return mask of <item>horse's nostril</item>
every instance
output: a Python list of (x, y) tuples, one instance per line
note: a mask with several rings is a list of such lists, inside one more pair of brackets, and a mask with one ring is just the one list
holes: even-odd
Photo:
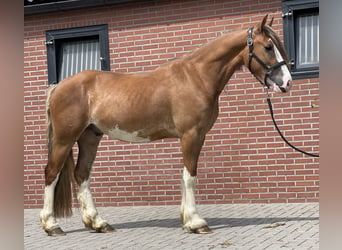
[(286, 87), (289, 88), (291, 87), (292, 83), (292, 81), (290, 80), (288, 80)]
[(287, 91), (285, 88), (281, 87), (280, 86), (280, 90), (284, 93), (288, 92)]

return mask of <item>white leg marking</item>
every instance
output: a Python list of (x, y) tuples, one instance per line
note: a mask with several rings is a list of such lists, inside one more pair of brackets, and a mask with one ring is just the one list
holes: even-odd
[(204, 219), (200, 217), (197, 211), (195, 201), (195, 189), (196, 177), (192, 177), (189, 173), (185, 166), (183, 172), (182, 189), (182, 193), (181, 214), (184, 224), (183, 228), (184, 228), (190, 231), (196, 229), (200, 228), (207, 225), (207, 223)]
[(98, 213), (93, 201), (89, 186), (89, 180), (88, 180), (86, 181), (85, 181), (80, 185), (78, 195), (78, 199), (81, 204), (82, 214), (82, 219), (85, 225), (94, 229), (99, 228), (105, 224), (106, 224), (106, 221), (102, 219)]
[(50, 230), (59, 227), (55, 217), (54, 216), (53, 206), (54, 202), (54, 193), (55, 187), (59, 177), (59, 173), (55, 180), (49, 185), (45, 187), (44, 196), (44, 204), (43, 208), (40, 213), (40, 218), (42, 226), (45, 230)]

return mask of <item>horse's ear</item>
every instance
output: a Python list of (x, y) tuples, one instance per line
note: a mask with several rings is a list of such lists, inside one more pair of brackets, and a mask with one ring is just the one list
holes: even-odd
[(271, 20), (270, 20), (268, 25), (271, 27), (273, 23), (274, 19), (274, 17), (272, 17)]
[(268, 14), (266, 14), (263, 18), (261, 22), (258, 24), (256, 28), (257, 28), (256, 30), (261, 33), (263, 32), (264, 28), (265, 25), (268, 17)]

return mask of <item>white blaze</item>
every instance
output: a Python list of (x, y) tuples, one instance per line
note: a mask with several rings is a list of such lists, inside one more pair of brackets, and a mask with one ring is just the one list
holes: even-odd
[[(286, 89), (288, 91), (291, 87), (292, 81), (292, 77), (290, 72), (289, 71), (288, 67), (286, 65), (282, 65), (281, 68), (281, 69), (283, 76), (282, 80), (283, 84), (282, 88)], [(278, 63), (284, 61), (283, 56), (282, 58), (281, 54), (278, 49), (277, 46), (274, 45), (274, 50), (276, 58)], [(275, 85), (274, 87), (276, 87)]]

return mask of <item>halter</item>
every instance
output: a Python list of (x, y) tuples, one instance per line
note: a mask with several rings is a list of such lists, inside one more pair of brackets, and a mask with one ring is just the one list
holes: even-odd
[[(251, 72), (252, 72), (251, 67), (251, 62), (253, 58), (266, 70), (266, 73), (264, 79), (264, 83), (257, 78), (265, 87), (270, 88), (270, 86), (267, 82), (267, 77), (269, 77), (273, 70), (277, 69), (283, 65), (287, 65), (285, 61), (282, 61), (271, 66), (266, 65), (253, 51), (254, 47), (253, 46), (253, 40), (252, 35), (253, 31), (253, 27), (252, 27), (248, 29), (248, 33), (247, 44), (249, 47), (249, 52), (248, 67)], [(267, 100), (270, 111), (271, 117), (276, 129), (281, 137), (285, 142), (288, 145), (297, 151), (312, 157), (319, 157), (319, 155), (306, 152), (294, 146), (289, 142), (287, 140), (283, 135), (278, 127), (274, 117), (272, 105), (268, 91), (267, 92)]]
[(248, 29), (248, 33), (247, 44), (249, 48), (249, 55), (248, 64), (248, 68), (252, 73), (251, 66), (251, 62), (253, 58), (266, 70), (266, 73), (264, 78), (264, 82), (257, 78), (260, 82), (268, 88), (270, 88), (270, 86), (267, 81), (267, 77), (269, 77), (273, 71), (274, 70), (281, 67), (282, 65), (286, 65), (286, 63), (284, 60), (275, 64), (271, 66), (266, 65), (253, 51), (254, 48), (253, 43), (252, 32), (253, 34), (253, 27), (251, 27)]

